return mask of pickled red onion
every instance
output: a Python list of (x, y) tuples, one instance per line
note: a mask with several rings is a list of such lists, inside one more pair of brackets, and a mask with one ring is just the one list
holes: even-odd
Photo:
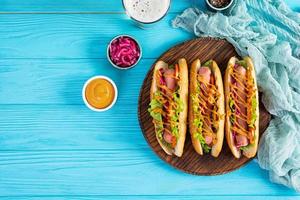
[(112, 62), (116, 65), (120, 67), (125, 67), (123, 68), (129, 67), (135, 64), (138, 60), (140, 56), (140, 49), (136, 41), (129, 37), (125, 36), (121, 36), (112, 41), (109, 47), (109, 56)]

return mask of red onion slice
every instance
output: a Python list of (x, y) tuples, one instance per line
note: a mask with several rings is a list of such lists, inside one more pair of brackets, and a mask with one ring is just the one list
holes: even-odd
[(125, 36), (120, 36), (122, 37), (117, 38), (111, 42), (111, 44), (109, 48), (109, 56), (112, 62), (118, 66), (126, 68), (131, 66), (137, 62), (140, 56), (140, 50), (138, 45), (136, 41), (129, 37)]

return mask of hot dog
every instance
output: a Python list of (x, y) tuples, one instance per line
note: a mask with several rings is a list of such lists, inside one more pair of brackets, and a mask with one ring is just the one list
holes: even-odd
[(201, 66), (201, 61), (198, 59), (192, 63), (189, 77), (190, 81), (189, 88), (189, 125), (191, 137), (194, 148), (198, 154), (203, 155), (203, 150), (206, 154), (210, 152), (212, 156), (217, 157), (221, 151), (224, 137), (224, 114), (225, 116), (223, 83), (221, 74), (216, 62), (212, 60), (207, 61), (204, 65)]
[(150, 103), (148, 111), (153, 119), (153, 123), (155, 128), (155, 134), (158, 142), (164, 151), (169, 155), (174, 155), (181, 157), (183, 153), (184, 144), (186, 135), (187, 117), (188, 85), (188, 70), (186, 60), (182, 58), (174, 65), (169, 65), (161, 60), (157, 62), (154, 68), (151, 88), (150, 93)]
[(236, 158), (241, 158), (241, 151), (245, 157), (250, 158), (256, 156), (259, 136), (259, 118), (258, 95), (257, 85), (256, 80), (254, 67), (251, 58), (246, 57), (242, 60), (232, 57), (229, 61), (224, 77), (225, 91), (226, 117), (226, 137), (228, 145)]

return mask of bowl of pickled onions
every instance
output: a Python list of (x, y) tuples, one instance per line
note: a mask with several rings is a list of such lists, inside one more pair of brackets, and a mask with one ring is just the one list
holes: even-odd
[(121, 35), (114, 37), (110, 42), (107, 49), (107, 55), (108, 59), (113, 66), (119, 69), (129, 69), (135, 66), (139, 61), (141, 59), (142, 53), (139, 43), (132, 37), (128, 35)]

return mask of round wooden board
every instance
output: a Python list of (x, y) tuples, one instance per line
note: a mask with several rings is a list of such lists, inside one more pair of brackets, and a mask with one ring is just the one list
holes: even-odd
[[(224, 142), (222, 151), (217, 159), (208, 154), (201, 156), (196, 153), (192, 146), (189, 131), (187, 131), (183, 157), (170, 156), (165, 153), (157, 142), (151, 116), (149, 114), (147, 110), (150, 100), (150, 92), (154, 63), (147, 74), (140, 91), (138, 110), (138, 115), (141, 129), (146, 140), (153, 150), (160, 158), (176, 168), (185, 172), (197, 175), (214, 175), (227, 173), (236, 169), (244, 165), (251, 160), (243, 156), (239, 159), (234, 158), (227, 144), (225, 137), (224, 138)], [(190, 66), (191, 62), (199, 57), (202, 63), (210, 59), (214, 59), (217, 63), (223, 75), (226, 68), (229, 58), (233, 56), (238, 56), (233, 46), (225, 40), (222, 40), (210, 38), (199, 38), (176, 45), (164, 53), (158, 60), (162, 60), (170, 64), (173, 64), (177, 62), (179, 58), (185, 58)], [(271, 118), (270, 114), (265, 109), (260, 102), (260, 135), (264, 132), (268, 125)]]

